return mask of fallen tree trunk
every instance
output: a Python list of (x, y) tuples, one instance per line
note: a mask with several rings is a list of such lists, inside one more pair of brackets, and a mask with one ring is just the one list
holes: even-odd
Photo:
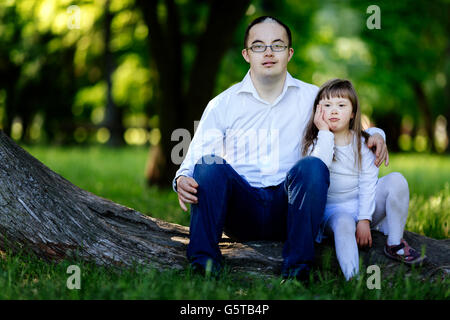
[[(189, 228), (146, 216), (136, 211), (95, 195), (79, 188), (51, 170), (13, 142), (0, 130), (0, 249), (16, 252), (26, 249), (31, 251), (39, 257), (51, 261), (59, 261), (72, 257), (93, 262), (99, 265), (125, 267), (136, 263), (148, 265), (160, 269), (183, 269), (187, 266), (186, 247), (189, 240)], [(276, 275), (280, 274), (282, 243), (262, 241), (243, 243), (235, 242), (224, 236), (220, 244), (221, 251), (232, 270), (267, 275)], [(424, 275), (428, 276), (436, 274), (437, 269), (448, 273), (450, 263), (450, 240), (435, 240), (410, 232), (405, 232), (405, 238), (413, 246), (417, 248), (424, 246), (428, 260), (423, 269)], [(366, 265), (372, 264), (385, 265), (395, 268), (398, 264), (387, 259), (381, 251), (386, 238), (378, 232), (373, 232), (373, 248), (367, 251), (360, 251)], [(322, 266), (328, 252), (329, 262), (338, 269), (332, 244), (329, 240), (317, 247), (316, 264)]]

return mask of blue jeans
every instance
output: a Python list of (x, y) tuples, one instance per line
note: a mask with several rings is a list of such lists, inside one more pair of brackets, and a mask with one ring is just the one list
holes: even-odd
[(187, 256), (190, 262), (199, 264), (205, 267), (210, 259), (215, 270), (219, 270), (223, 262), (221, 253), (218, 245), (223, 231), (230, 237), (239, 241), (262, 240), (275, 240), (284, 241), (282, 275), (287, 276), (294, 275), (300, 270), (310, 267), (314, 259), (314, 243), (323, 215), (329, 183), (329, 172), (327, 167), (320, 159), (313, 157), (307, 157), (300, 160), (289, 170), (284, 181), (278, 185), (264, 188), (254, 188), (232, 168), (227, 162), (218, 156), (204, 156), (195, 166), (193, 177), (199, 185), (197, 192), (198, 204), (191, 204), (190, 240), (187, 250)]

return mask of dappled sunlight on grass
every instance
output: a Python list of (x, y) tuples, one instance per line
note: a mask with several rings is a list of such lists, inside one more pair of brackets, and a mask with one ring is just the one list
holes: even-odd
[(445, 239), (450, 237), (449, 232), (450, 210), (450, 192), (449, 183), (446, 183), (444, 190), (439, 191), (436, 195), (429, 197), (425, 197), (421, 195), (414, 195), (410, 201), (409, 214), (406, 226), (407, 230), (429, 236), (438, 239)]
[(391, 172), (399, 172), (404, 175), (408, 182), (411, 196), (411, 200), (414, 195), (421, 195), (426, 197), (433, 196), (444, 189), (446, 183), (450, 181), (450, 160), (449, 156), (443, 155), (434, 155), (414, 153), (390, 154), (390, 162), (388, 167), (384, 167), (384, 163), (380, 168), (380, 177), (386, 175)]
[(390, 163), (388, 167), (381, 166), (380, 171), (380, 176), (384, 176), (391, 172), (399, 172), (404, 175), (408, 182), (410, 193), (410, 202), (408, 219), (405, 230), (414, 232), (434, 238), (439, 239), (449, 238), (450, 206), (450, 192), (449, 188), (450, 178), (450, 160), (448, 156), (442, 155), (434, 155), (413, 153), (411, 154), (394, 154), (390, 155)]

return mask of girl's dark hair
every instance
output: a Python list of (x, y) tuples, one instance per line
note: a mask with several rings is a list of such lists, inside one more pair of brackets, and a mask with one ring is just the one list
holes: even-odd
[(245, 32), (244, 41), (244, 48), (247, 48), (247, 43), (249, 35), (250, 30), (254, 25), (268, 21), (273, 20), (284, 28), (287, 34), (288, 38), (288, 46), (291, 47), (292, 45), (292, 37), (291, 32), (288, 26), (286, 25), (278, 19), (274, 17), (270, 16), (262, 16), (253, 20), (248, 26)]
[(361, 117), (361, 112), (356, 92), (353, 85), (349, 80), (339, 79), (332, 79), (323, 84), (320, 88), (314, 102), (312, 114), (305, 132), (302, 149), (302, 155), (305, 156), (309, 153), (309, 149), (312, 145), (311, 152), (314, 148), (319, 129), (314, 125), (314, 116), (320, 100), (334, 98), (332, 97), (347, 98), (352, 103), (352, 112), (355, 116), (350, 120), (349, 129), (353, 131), (353, 139), (356, 139), (356, 159), (359, 169), (361, 169), (361, 137), (364, 137), (366, 142), (369, 137), (369, 134), (362, 130)]

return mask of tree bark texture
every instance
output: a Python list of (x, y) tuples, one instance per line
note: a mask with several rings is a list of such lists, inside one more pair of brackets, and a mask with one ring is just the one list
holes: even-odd
[[(182, 269), (187, 266), (186, 247), (189, 240), (189, 228), (159, 220), (95, 195), (79, 188), (51, 170), (12, 141), (7, 135), (0, 130), (0, 250), (9, 250), (16, 252), (23, 250), (29, 251), (46, 260), (56, 262), (73, 257), (105, 266), (127, 267), (136, 263), (161, 269)], [(279, 276), (282, 259), (282, 242), (259, 241), (243, 243), (236, 242), (224, 235), (220, 244), (221, 251), (232, 272), (246, 272), (269, 276)], [(417, 248), (424, 246), (428, 260), (421, 269), (425, 277), (438, 275), (442, 277), (450, 272), (450, 239), (436, 240), (406, 231), (405, 238), (413, 246)], [(373, 232), (373, 248), (367, 251), (360, 251), (366, 265), (375, 264), (387, 266), (382, 270), (394, 271), (400, 264), (385, 257), (383, 253), (384, 235), (378, 232)], [(316, 264), (319, 268), (328, 262), (338, 274), (339, 270), (335, 256), (332, 241), (317, 245)]]

